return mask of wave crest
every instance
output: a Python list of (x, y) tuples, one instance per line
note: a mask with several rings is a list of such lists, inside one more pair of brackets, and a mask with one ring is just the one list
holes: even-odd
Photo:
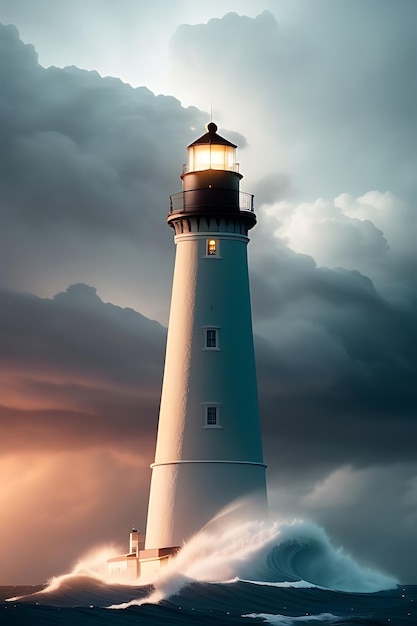
[(393, 588), (399, 583), (396, 579), (380, 572), (360, 566), (354, 559), (340, 548), (336, 549), (331, 543), (324, 529), (311, 522), (295, 521), (291, 523), (279, 523), (253, 522), (229, 529), (219, 535), (214, 536), (206, 532), (197, 534), (183, 549), (177, 558), (181, 573), (195, 580), (217, 582), (235, 578), (266, 583), (294, 583), (302, 581), (332, 590), (354, 592), (373, 592)]

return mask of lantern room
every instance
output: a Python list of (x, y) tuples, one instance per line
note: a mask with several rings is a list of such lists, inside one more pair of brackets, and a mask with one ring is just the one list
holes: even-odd
[(238, 172), (238, 166), (236, 159), (236, 150), (237, 146), (217, 134), (217, 125), (211, 121), (207, 126), (207, 133), (188, 146), (188, 163), (186, 169), (187, 172), (193, 172), (207, 170), (208, 169)]

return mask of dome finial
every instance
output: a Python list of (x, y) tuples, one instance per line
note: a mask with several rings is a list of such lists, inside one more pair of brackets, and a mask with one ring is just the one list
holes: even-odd
[(206, 125), (206, 127), (207, 131), (211, 134), (215, 134), (216, 133), (218, 129), (217, 125), (213, 122), (212, 121)]

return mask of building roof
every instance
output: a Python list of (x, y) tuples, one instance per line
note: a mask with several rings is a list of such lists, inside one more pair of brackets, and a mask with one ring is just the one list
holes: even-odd
[(237, 146), (219, 135), (216, 132), (218, 128), (216, 124), (211, 121), (207, 126), (207, 130), (208, 132), (190, 144), (187, 148), (193, 147), (194, 145), (209, 144), (223, 145), (235, 148), (237, 148)]

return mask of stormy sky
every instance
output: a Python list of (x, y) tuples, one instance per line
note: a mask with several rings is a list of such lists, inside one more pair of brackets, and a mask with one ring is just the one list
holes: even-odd
[(0, 499), (0, 584), (38, 583), (67, 570), (87, 548), (116, 541), (125, 549), (130, 526), (144, 527), (159, 404), (174, 254), (173, 236), (165, 222), (170, 194), (178, 192), (186, 145), (203, 133), (211, 111), (222, 135), (238, 144), (243, 190), (254, 193), (258, 222), (248, 246), (261, 414), (271, 507), (276, 517), (313, 519), (326, 529), (335, 545), (341, 545), (362, 563), (397, 576), (404, 583), (417, 582), (417, 358), (416, 140), (417, 124), (417, 5), (414, 0), (232, 0), (212, 1), (72, 0), (0, 0)]

